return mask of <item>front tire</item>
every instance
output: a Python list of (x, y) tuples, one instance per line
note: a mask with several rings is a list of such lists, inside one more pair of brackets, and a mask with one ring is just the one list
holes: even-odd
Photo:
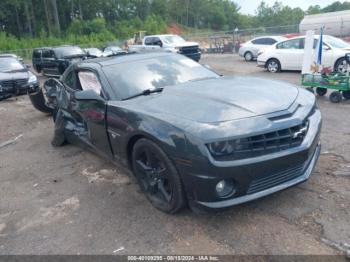
[(253, 54), (252, 53), (248, 51), (248, 53), (247, 51), (244, 55), (245, 61), (249, 62), (253, 60)]
[(346, 59), (344, 58), (340, 58), (336, 63), (334, 69), (335, 67), (335, 71), (341, 73), (347, 73), (348, 69), (348, 65)]
[(268, 72), (275, 73), (279, 72), (281, 70), (281, 66), (279, 61), (276, 59), (271, 59), (267, 61), (266, 66)]
[(62, 146), (67, 143), (67, 141), (64, 133), (65, 129), (65, 121), (63, 117), (63, 114), (61, 110), (58, 110), (56, 114), (55, 115), (55, 127), (54, 134), (53, 138), (51, 142), (52, 146), (57, 147), (58, 147)]
[(337, 103), (341, 102), (342, 98), (342, 96), (340, 92), (338, 91), (334, 91), (330, 94), (329, 98), (332, 103)]
[(45, 101), (44, 95), (41, 88), (40, 88), (38, 92), (29, 94), (29, 97), (31, 102), (34, 107), (35, 108), (39, 111), (48, 114), (52, 114), (53, 110), (50, 107), (46, 106)]
[(180, 177), (174, 165), (161, 148), (153, 142), (147, 139), (139, 139), (134, 146), (132, 154), (132, 170), (137, 179), (142, 190), (154, 207), (164, 212), (174, 214), (185, 206), (185, 196)]

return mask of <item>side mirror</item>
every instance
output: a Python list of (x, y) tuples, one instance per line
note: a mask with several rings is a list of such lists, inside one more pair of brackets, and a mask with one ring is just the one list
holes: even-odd
[(102, 97), (93, 90), (91, 89), (87, 90), (79, 91), (74, 92), (74, 96), (76, 100), (81, 101), (104, 101)]

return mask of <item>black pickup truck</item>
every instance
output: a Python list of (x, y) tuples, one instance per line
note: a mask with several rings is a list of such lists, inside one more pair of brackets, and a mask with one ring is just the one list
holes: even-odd
[(48, 47), (38, 48), (34, 49), (32, 59), (33, 67), (38, 73), (42, 73), (48, 75), (54, 76), (58, 76), (62, 75), (68, 66), (73, 63), (78, 62), (86, 58), (86, 54), (80, 47), (76, 46), (60, 46), (58, 47)]

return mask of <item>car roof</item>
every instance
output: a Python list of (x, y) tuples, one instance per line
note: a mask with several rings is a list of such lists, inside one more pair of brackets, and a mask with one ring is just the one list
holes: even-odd
[(286, 37), (280, 36), (274, 36), (268, 35), (266, 36), (261, 36), (253, 38), (252, 40), (264, 38), (268, 38), (279, 39), (288, 39)]
[(123, 55), (118, 56), (104, 57), (92, 59), (85, 60), (80, 63), (80, 65), (88, 64), (92, 63), (99, 64), (101, 67), (108, 66), (116, 64), (120, 64), (125, 63), (149, 59), (159, 57), (163, 57), (177, 55), (169, 52), (151, 52), (149, 53), (141, 53), (143, 54), (135, 53), (131, 53)]
[(156, 37), (169, 36), (176, 36), (173, 34), (161, 34), (157, 35), (148, 35), (144, 37)]
[(64, 47), (80, 47), (77, 45), (61, 45), (59, 46), (54, 46), (48, 47), (50, 46), (44, 47), (34, 48), (34, 51), (38, 50), (47, 49), (56, 49)]

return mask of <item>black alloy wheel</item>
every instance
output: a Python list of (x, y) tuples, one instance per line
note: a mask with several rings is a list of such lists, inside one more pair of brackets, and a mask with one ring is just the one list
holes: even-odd
[(180, 210), (184, 206), (185, 200), (184, 193), (181, 181), (176, 169), (170, 160), (159, 146), (153, 142), (147, 139), (139, 139), (134, 146), (132, 156), (132, 168), (142, 190), (153, 205), (160, 210), (167, 213), (174, 213)]

